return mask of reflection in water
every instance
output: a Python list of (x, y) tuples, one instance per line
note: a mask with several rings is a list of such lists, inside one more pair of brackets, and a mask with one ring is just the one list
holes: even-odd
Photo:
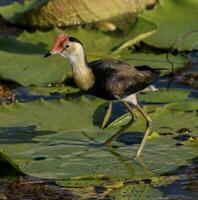
[(75, 195), (73, 194), (71, 190), (62, 187), (62, 188), (58, 187), (54, 181), (41, 179), (28, 176), (19, 176), (21, 177), (9, 178), (0, 178), (0, 199), (3, 200), (40, 200), (50, 199), (57, 200), (63, 199), (72, 200), (78, 200), (79, 198)]
[(178, 176), (180, 178), (179, 179), (166, 186), (157, 187), (163, 192), (166, 199), (194, 199), (198, 199), (198, 157), (197, 157), (190, 162), (192, 163), (185, 166), (180, 167), (177, 169), (173, 171), (168, 173), (167, 175), (172, 175), (174, 174)]

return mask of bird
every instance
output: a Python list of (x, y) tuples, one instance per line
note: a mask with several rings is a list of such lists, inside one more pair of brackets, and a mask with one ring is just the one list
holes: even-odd
[[(152, 131), (152, 121), (148, 114), (144, 111), (138, 103), (136, 96), (136, 93), (141, 91), (150, 85), (160, 73), (159, 69), (155, 69), (145, 65), (139, 66), (134, 66), (125, 62), (109, 58), (96, 60), (94, 61), (88, 62), (87, 59), (83, 44), (80, 40), (72, 36), (70, 36), (65, 33), (61, 33), (55, 38), (54, 43), (50, 51), (43, 55), (46, 57), (53, 55), (58, 54), (65, 58), (67, 58), (70, 62), (72, 70), (74, 82), (75, 82), (78, 88), (87, 93), (95, 96), (109, 101), (118, 100), (122, 102), (128, 110), (132, 116), (130, 121), (126, 124), (125, 128), (129, 127), (131, 123), (134, 119), (134, 107), (142, 114), (145, 119), (147, 123), (145, 132), (138, 150), (135, 157), (136, 159), (140, 156), (142, 152), (147, 139), (149, 135)], [(107, 140), (102, 144), (107, 145), (111, 145), (114, 140), (123, 133), (124, 128), (115, 133)], [(111, 109), (111, 104), (109, 104), (109, 109)]]

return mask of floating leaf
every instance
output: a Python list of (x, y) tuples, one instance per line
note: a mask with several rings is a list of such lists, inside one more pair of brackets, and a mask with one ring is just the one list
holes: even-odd
[[(17, 103), (10, 105), (5, 105), (0, 107), (1, 126), (0, 133), (0, 149), (16, 163), (24, 173), (35, 176), (46, 178), (66, 179), (74, 177), (88, 177), (86, 178), (104, 176), (111, 180), (124, 180), (137, 177), (141, 178), (150, 177), (154, 174), (161, 174), (173, 170), (179, 166), (186, 164), (188, 159), (193, 158), (197, 155), (197, 151), (196, 147), (187, 144), (177, 148), (171, 134), (178, 135), (177, 130), (186, 127), (191, 129), (192, 133), (196, 133), (197, 117), (196, 113), (170, 110), (167, 106), (161, 107), (152, 106), (153, 112), (149, 114), (154, 121), (154, 129), (159, 135), (159, 137), (150, 137), (146, 145), (143, 153), (144, 161), (144, 167), (138, 164), (133, 158), (138, 148), (141, 137), (140, 133), (144, 131), (145, 124), (145, 120), (138, 115), (138, 119), (130, 129), (117, 139), (118, 149), (102, 147), (101, 144), (113, 134), (116, 130), (116, 126), (103, 130), (99, 127), (101, 124), (105, 110), (106, 103), (98, 99), (92, 99), (82, 98), (73, 102), (67, 101), (52, 101), (54, 102), (39, 101), (28, 103)], [(162, 135), (168, 131), (172, 133), (169, 135)]]
[[(76, 30), (69, 29), (65, 30), (55, 29), (48, 32), (43, 32), (37, 31), (33, 34), (26, 32), (23, 33), (16, 39), (9, 37), (4, 37), (0, 38), (0, 78), (7, 79), (15, 81), (25, 86), (31, 85), (44, 86), (48, 85), (50, 83), (59, 83), (63, 82), (65, 78), (71, 76), (71, 71), (67, 60), (62, 58), (59, 56), (54, 56), (45, 60), (43, 56), (51, 47), (53, 45), (54, 39), (57, 35), (63, 32), (78, 38), (83, 42), (86, 52), (90, 61), (96, 59), (107, 57), (111, 57), (109, 55), (112, 49), (117, 46), (121, 44), (129, 38), (131, 34), (124, 34), (126, 33), (111, 36), (102, 32), (98, 30), (80, 29), (74, 29)], [(139, 24), (132, 37), (136, 37), (140, 32), (145, 33), (151, 31), (154, 27), (144, 20), (140, 20), (136, 23)]]
[(0, 9), (0, 14), (6, 19), (12, 22), (15, 22), (22, 16), (27, 12), (34, 9), (38, 9), (41, 5), (42, 6), (47, 3), (48, 0), (38, 0), (40, 1), (34, 0), (25, 0), (23, 4), (21, 4), (17, 2), (15, 2), (6, 6), (1, 6)]
[(113, 54), (115, 54), (119, 53), (124, 49), (128, 47), (130, 47), (135, 44), (141, 41), (151, 35), (156, 31), (156, 25), (147, 21), (142, 18), (138, 17), (136, 21), (132, 26), (130, 29), (129, 34), (128, 32), (128, 37), (126, 37), (125, 42), (122, 44), (117, 48), (113, 51)]
[(198, 111), (198, 102), (195, 98), (194, 100), (188, 101), (189, 100), (185, 101), (178, 103), (179, 102), (174, 102), (169, 104), (168, 107), (174, 110), (180, 110), (187, 111), (191, 111), (195, 110), (193, 111)]
[[(161, 75), (163, 75), (167, 74), (171, 72), (172, 66), (168, 61), (167, 59), (167, 55), (165, 54), (144, 53), (140, 53), (132, 52), (132, 53), (125, 51), (124, 51), (117, 57), (118, 59), (120, 55), (120, 59), (124, 60), (127, 62), (136, 66), (146, 65), (151, 67), (154, 68), (160, 68), (164, 70), (161, 70)], [(174, 66), (176, 70), (185, 66), (187, 62), (187, 59), (183, 56), (179, 55), (175, 56), (171, 55), (169, 58), (174, 64)]]
[[(158, 30), (155, 33), (144, 40), (146, 44), (160, 48), (169, 48), (175, 44), (174, 48), (175, 48), (181, 51), (184, 50), (190, 50), (198, 48), (198, 27), (196, 23), (197, 18), (198, 2), (197, 0), (187, 0), (183, 1), (179, 0), (160, 0), (153, 10), (145, 11), (141, 16), (154, 23), (158, 26)], [(182, 37), (185, 36), (187, 37)]]
[[(185, 100), (190, 103), (189, 104), (193, 103), (191, 101), (189, 102), (188, 96), (190, 95), (190, 91), (186, 90), (177, 89), (165, 90), (159, 89), (158, 91), (152, 92), (148, 92), (143, 94), (139, 94), (138, 97), (139, 100), (148, 103), (168, 103), (175, 102), (179, 101), (179, 104), (181, 103), (180, 101), (185, 101)], [(183, 110), (182, 108), (181, 110)]]

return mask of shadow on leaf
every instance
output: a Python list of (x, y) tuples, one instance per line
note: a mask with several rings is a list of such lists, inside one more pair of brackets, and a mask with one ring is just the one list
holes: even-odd
[(53, 134), (57, 132), (53, 131), (43, 131), (37, 130), (37, 127), (35, 126), (29, 126), (25, 127), (1, 127), (0, 130), (0, 144), (9, 144), (26, 143), (39, 143), (36, 141), (34, 141), (34, 137), (45, 135)]

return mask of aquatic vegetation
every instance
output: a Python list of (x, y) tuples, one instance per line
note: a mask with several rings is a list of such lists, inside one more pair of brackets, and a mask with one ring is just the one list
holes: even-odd
[[(31, 26), (57, 26), (57, 19), (51, 20), (49, 24), (39, 16), (34, 18), (36, 13), (43, 9), (47, 9), (48, 1), (44, 0), (40, 1), (31, 0), (21, 4), (15, 3), (5, 6), (0, 6), (0, 12), (2, 17), (12, 23), (6, 26), (13, 26), (18, 30), (16, 36), (0, 35), (0, 79), (5, 82), (4, 90), (1, 90), (0, 121), (0, 177), (25, 175), (40, 180), (49, 180), (58, 185), (67, 188), (83, 198), (120, 199), (142, 199), (167, 198), (179, 195), (188, 196), (190, 191), (191, 197), (195, 198), (197, 166), (197, 153), (198, 147), (197, 130), (198, 112), (197, 91), (175, 81), (168, 91), (166, 87), (173, 69), (177, 72), (191, 65), (188, 54), (191, 50), (197, 51), (198, 29), (196, 24), (198, 4), (196, 0), (160, 0), (152, 9), (144, 11), (141, 15), (131, 17), (125, 24), (118, 20), (112, 21), (107, 16), (107, 21), (115, 25), (116, 29), (112, 31), (104, 31), (94, 24), (77, 27), (62, 27), (43, 30), (25, 30), (17, 25), (23, 23), (32, 22)], [(137, 118), (129, 129), (124, 131), (122, 135), (114, 142), (111, 149), (100, 145), (104, 141), (130, 120), (130, 115), (124, 111), (118, 101), (113, 102), (113, 111), (107, 129), (101, 129), (102, 120), (108, 106), (108, 102), (89, 95), (82, 94), (72, 80), (72, 73), (68, 62), (56, 56), (44, 60), (43, 56), (53, 43), (54, 37), (62, 32), (66, 32), (82, 41), (89, 61), (101, 58), (115, 58), (136, 65), (146, 65), (156, 68), (161, 68), (161, 77), (154, 83), (158, 87), (158, 91), (143, 92), (138, 95), (139, 102), (154, 121), (154, 130), (150, 135), (141, 158), (137, 162), (134, 158), (145, 128), (145, 121), (137, 112)], [(15, 93), (14, 99), (7, 105), (3, 95), (11, 96)], [(75, 20), (69, 22), (65, 17), (62, 25), (73, 24)], [(187, 192), (181, 190), (180, 183), (185, 186)], [(170, 186), (176, 187), (175, 191), (170, 192)], [(26, 20), (22, 20), (24, 16), (29, 16)], [(90, 19), (85, 18), (85, 25)]]

